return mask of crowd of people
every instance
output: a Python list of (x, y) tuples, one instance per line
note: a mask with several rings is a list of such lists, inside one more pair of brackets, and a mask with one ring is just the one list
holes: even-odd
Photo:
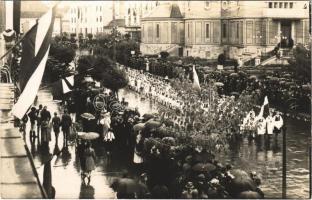
[[(230, 73), (225, 71), (211, 70), (206, 70), (207, 67), (196, 64), (199, 79), (201, 83), (208, 82), (212, 79), (225, 85), (218, 91), (221, 94), (230, 95), (233, 93), (240, 93), (243, 91), (248, 91), (258, 96), (258, 99), (262, 99), (267, 95), (272, 105), (284, 111), (286, 109), (309, 114), (311, 106), (310, 103), (310, 94), (311, 86), (308, 80), (296, 80), (292, 72), (284, 72), (280, 73), (279, 71), (269, 72), (264, 75), (262, 75), (258, 78), (255, 76), (251, 76), (244, 72), (238, 72)], [(167, 61), (163, 59), (136, 57), (131, 57), (128, 67), (146, 72), (163, 78), (184, 80), (188, 79), (192, 80), (192, 66), (193, 65)], [(257, 89), (257, 94), (254, 93)]]

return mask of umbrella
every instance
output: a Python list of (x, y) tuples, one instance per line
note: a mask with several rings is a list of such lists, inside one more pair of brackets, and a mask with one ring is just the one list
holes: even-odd
[(82, 116), (80, 117), (90, 120), (95, 119), (95, 116), (90, 113), (84, 113), (80, 115)]
[(262, 198), (260, 194), (258, 192), (250, 191), (243, 191), (245, 192), (241, 192), (238, 197), (238, 198), (243, 199), (260, 199)]
[(132, 193), (139, 192), (141, 188), (139, 183), (136, 181), (132, 179), (128, 178), (120, 178), (118, 179), (117, 179), (113, 182), (112, 187), (119, 193), (129, 194)]
[(146, 122), (144, 127), (147, 128), (151, 129), (160, 127), (162, 125), (161, 122), (153, 120), (150, 120)]
[(146, 120), (151, 120), (149, 119), (154, 118), (154, 115), (150, 114), (144, 114), (142, 117)]
[(237, 96), (241, 95), (237, 92), (231, 92), (231, 95)]
[(225, 85), (221, 82), (215, 82), (214, 85), (216, 86), (220, 86), (221, 87)]
[(139, 123), (133, 126), (134, 133), (135, 132), (137, 132), (143, 129), (145, 124), (146, 123)]
[(205, 163), (207, 164), (202, 163), (199, 163), (195, 164), (192, 168), (193, 171), (202, 172), (210, 172), (216, 169), (216, 166), (210, 163)]
[(230, 76), (233, 77), (237, 77), (238, 75), (238, 73), (231, 73)]
[(288, 77), (288, 78), (292, 76), (289, 74), (284, 74), (283, 77)]
[(249, 79), (256, 79), (258, 78), (254, 75), (249, 76)]
[(302, 89), (307, 90), (311, 90), (311, 85), (302, 85)]
[(234, 180), (233, 178), (232, 183), (229, 187), (229, 191), (234, 198), (242, 192), (247, 191), (255, 191), (256, 187), (255, 183), (245, 171), (238, 169), (235, 169), (230, 171), (230, 173), (234, 176)]
[(93, 140), (98, 138), (99, 136), (99, 134), (95, 132), (78, 132), (78, 137), (82, 138), (80, 139), (89, 140)]

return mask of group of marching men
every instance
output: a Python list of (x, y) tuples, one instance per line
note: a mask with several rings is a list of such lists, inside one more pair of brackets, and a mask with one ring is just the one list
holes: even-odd
[(282, 117), (279, 112), (275, 112), (271, 111), (267, 117), (263, 117), (265, 116), (258, 114), (260, 115), (256, 116), (255, 111), (251, 110), (248, 114), (244, 119), (242, 124), (240, 127), (240, 131), (243, 133), (247, 134), (249, 138), (256, 138), (260, 139), (265, 135), (267, 135), (269, 140), (274, 133), (275, 138), (277, 137), (278, 133), (280, 133), (284, 123)]

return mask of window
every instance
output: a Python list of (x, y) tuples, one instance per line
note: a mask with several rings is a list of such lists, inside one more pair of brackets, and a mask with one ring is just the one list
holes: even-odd
[(102, 22), (102, 16), (100, 16), (100, 22)]
[(279, 2), (279, 8), (282, 8), (283, 7), (283, 3), (281, 2)]
[(190, 36), (190, 26), (188, 22), (188, 28), (187, 26), (188, 32), (188, 39)]
[(157, 24), (156, 27), (156, 38), (159, 38), (159, 34), (160, 32), (159, 28), (159, 24)]
[(98, 7), (100, 8), (100, 11), (102, 11), (102, 6)]
[(98, 22), (98, 16), (96, 19), (96, 22)]
[(291, 8), (292, 10), (293, 6), (293, 2), (290, 2), (289, 4), (289, 8)]
[(284, 4), (284, 8), (288, 8), (288, 2), (285, 2)]
[(236, 27), (236, 38), (239, 38), (239, 22), (237, 22)]
[(272, 2), (269, 2), (269, 8), (272, 8)]
[(208, 23), (207, 25), (206, 23), (206, 38), (209, 38), (210, 36), (210, 29), (208, 28), (210, 28)]
[(210, 6), (210, 2), (209, 1), (205, 1), (205, 8), (208, 8)]
[(190, 8), (190, 6), (191, 2), (189, 0), (188, 2), (188, 8)]
[(227, 37), (227, 33), (226, 24), (223, 24), (222, 27), (222, 37), (225, 38)]
[(277, 8), (278, 4), (277, 2), (274, 2), (274, 8)]

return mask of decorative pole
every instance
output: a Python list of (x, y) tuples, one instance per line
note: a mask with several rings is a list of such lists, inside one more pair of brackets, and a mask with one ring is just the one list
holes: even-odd
[[(286, 129), (285, 123), (283, 127), (282, 126), (283, 141), (282, 150), (283, 148), (282, 159), (282, 198), (285, 199), (286, 199), (287, 195), (287, 162), (286, 155), (287, 151), (286, 146), (286, 133), (287, 127)], [(284, 112), (284, 116), (286, 116), (286, 112)], [(285, 120), (285, 117), (284, 118)]]

